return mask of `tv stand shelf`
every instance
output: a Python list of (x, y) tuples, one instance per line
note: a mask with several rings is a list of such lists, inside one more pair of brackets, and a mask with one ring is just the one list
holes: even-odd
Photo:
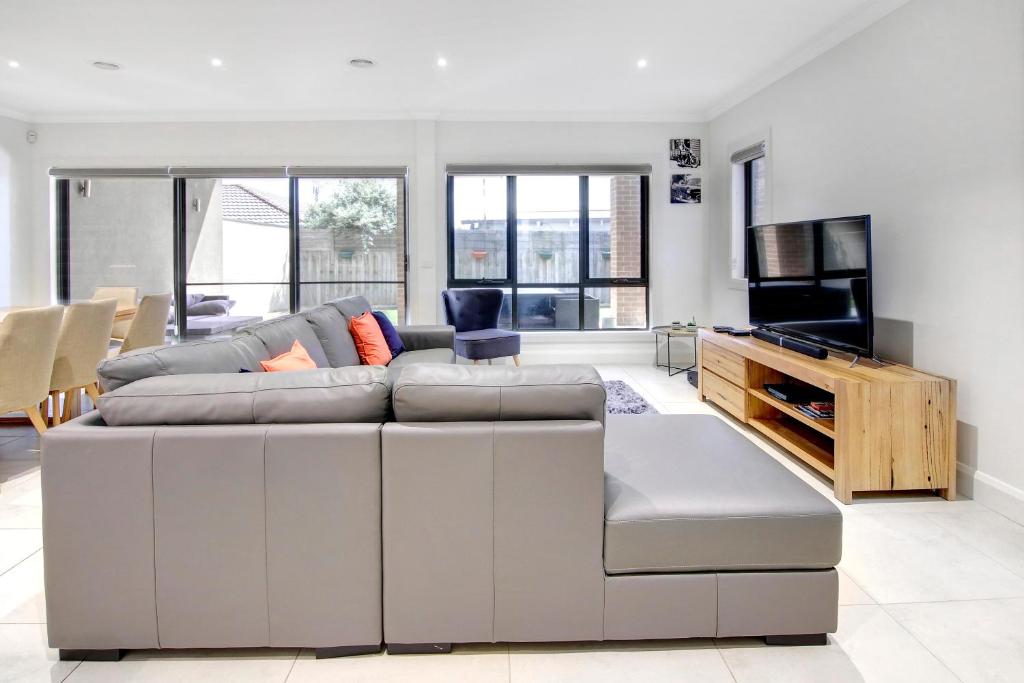
[[(836, 358), (815, 359), (748, 337), (734, 337), (703, 329), (698, 333), (699, 398), (708, 400), (768, 438), (833, 482), (835, 498), (850, 504), (855, 492), (933, 490), (950, 500), (955, 498), (956, 436), (955, 381), (899, 365), (850, 367), (849, 361)], [(835, 419), (813, 419), (764, 390), (764, 384), (792, 382), (806, 383), (834, 395)]]

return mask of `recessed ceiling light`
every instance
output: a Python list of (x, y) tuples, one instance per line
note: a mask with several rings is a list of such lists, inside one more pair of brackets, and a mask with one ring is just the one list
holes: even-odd
[(354, 58), (349, 61), (350, 66), (357, 68), (370, 68), (375, 66), (375, 62), (371, 59), (365, 58)]
[(648, 64), (648, 63), (646, 59), (641, 59), (637, 61), (637, 67), (641, 69), (646, 68)]
[(91, 64), (98, 69), (114, 71), (118, 70), (122, 67), (120, 65), (115, 63), (102, 61), (95, 61)]
[(20, 67), (20, 63), (18, 61), (12, 60), (8, 62), (8, 66), (15, 69)]
[(443, 57), (439, 57), (436, 62), (437, 66), (442, 68), (447, 66), (448, 64), (447, 59)]
[(223, 66), (223, 62), (221, 59), (217, 58), (212, 58), (210, 61), (211, 66), (216, 67), (221, 67)]

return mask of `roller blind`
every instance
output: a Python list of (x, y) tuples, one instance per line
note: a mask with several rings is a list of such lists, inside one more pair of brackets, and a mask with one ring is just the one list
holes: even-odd
[(94, 168), (90, 169), (74, 168), (50, 168), (49, 175), (61, 179), (106, 177), (168, 177), (168, 167), (152, 167), (150, 168)]
[(573, 165), (551, 164), (454, 164), (446, 164), (446, 174), (451, 175), (651, 175), (651, 164), (577, 164)]
[(50, 168), (49, 175), (60, 179), (110, 177), (177, 177), (200, 178), (274, 178), (297, 177), (405, 177), (408, 171), (407, 167), (394, 166), (380, 167), (362, 166), (356, 167), (334, 166), (274, 166), (252, 167), (220, 167), (171, 166), (165, 167), (130, 168)]
[(764, 140), (757, 143), (739, 150), (733, 153), (730, 158), (732, 163), (744, 163), (751, 160), (766, 156), (766, 146)]

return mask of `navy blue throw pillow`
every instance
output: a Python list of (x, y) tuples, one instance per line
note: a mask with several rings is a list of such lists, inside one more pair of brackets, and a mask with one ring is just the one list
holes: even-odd
[(402, 341), (390, 319), (384, 313), (374, 310), (373, 315), (379, 326), (393, 358), (406, 351)]

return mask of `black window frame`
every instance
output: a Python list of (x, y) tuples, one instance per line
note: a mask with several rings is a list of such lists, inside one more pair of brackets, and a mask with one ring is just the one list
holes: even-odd
[[(637, 173), (640, 180), (640, 232), (641, 252), (639, 277), (615, 278), (595, 278), (590, 276), (589, 232), (589, 178), (593, 175), (615, 175), (607, 173), (579, 174), (579, 212), (580, 250), (578, 282), (539, 282), (519, 283), (517, 269), (517, 235), (518, 231), (516, 189), (518, 175), (496, 173), (495, 176), (505, 175), (507, 184), (506, 201), (506, 278), (457, 278), (455, 272), (455, 221), (454, 217), (455, 179), (461, 174), (448, 174), (446, 178), (447, 268), (447, 288), (452, 289), (482, 287), (510, 289), (511, 328), (518, 331), (541, 332), (608, 332), (650, 329), (649, 244), (649, 203), (650, 175)], [(521, 289), (578, 289), (579, 312), (577, 329), (519, 328), (518, 296)], [(592, 288), (644, 288), (645, 327), (587, 328), (585, 320), (585, 291)]]
[[(192, 175), (170, 175), (173, 212), (172, 219), (173, 239), (172, 243), (173, 275), (172, 290), (175, 302), (186, 300), (188, 286), (237, 286), (272, 284), (289, 286), (289, 314), (301, 312), (300, 292), (302, 284), (394, 284), (402, 287), (405, 304), (404, 322), (408, 322), (411, 308), (409, 294), (409, 200), (408, 175), (337, 174), (329, 175), (307, 175), (299, 174), (284, 176), (289, 182), (289, 277), (287, 282), (231, 282), (227, 283), (207, 282), (191, 283), (187, 281), (186, 245), (187, 241), (186, 223), (187, 213), (186, 182)], [(402, 280), (318, 281), (303, 281), (301, 277), (298, 190), (299, 180), (306, 178), (326, 178), (339, 179), (365, 177), (393, 178), (402, 184), (403, 191), (400, 209), (403, 216)], [(67, 178), (56, 178), (55, 183), (57, 301), (64, 306), (71, 302), (70, 247), (72, 241), (70, 206), (71, 181)], [(187, 312), (183, 306), (175, 306), (175, 339), (182, 340), (187, 337)], [(89, 178), (88, 173), (83, 173), (80, 177)], [(112, 174), (99, 173), (107, 178)], [(219, 178), (240, 177), (227, 175)]]

